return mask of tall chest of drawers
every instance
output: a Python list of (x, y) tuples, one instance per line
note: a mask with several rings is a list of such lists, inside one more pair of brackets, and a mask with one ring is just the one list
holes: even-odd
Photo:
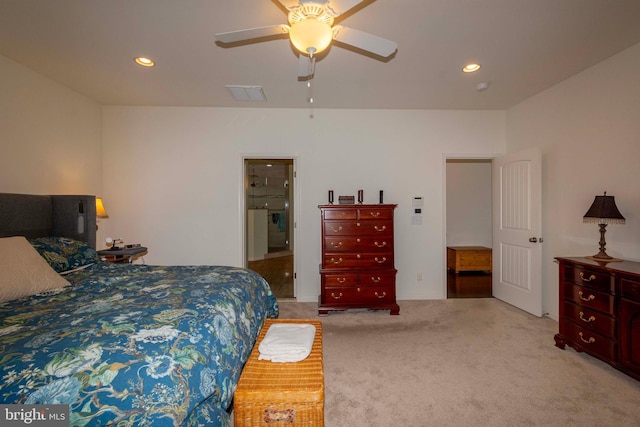
[(394, 234), (393, 221), (395, 205), (389, 204), (321, 205), (322, 259), (320, 267), (321, 285), (321, 293), (319, 297), (319, 316), (327, 315), (329, 311), (362, 308), (389, 310), (392, 315), (399, 315), (399, 307), (396, 302), (395, 281), (397, 271), (394, 267)]
[(556, 346), (564, 349), (566, 344), (578, 351), (583, 351), (606, 362), (629, 375), (640, 380), (640, 263), (628, 261), (604, 263), (585, 258), (557, 258), (559, 265), (559, 333), (555, 335)]

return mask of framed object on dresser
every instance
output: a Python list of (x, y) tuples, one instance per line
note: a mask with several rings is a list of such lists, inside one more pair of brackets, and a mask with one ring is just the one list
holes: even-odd
[(583, 351), (605, 362), (640, 381), (640, 262), (626, 261), (606, 263), (577, 257), (575, 258), (557, 258), (559, 265), (559, 333), (555, 335), (556, 346), (563, 349), (568, 345), (578, 351)]
[(319, 297), (319, 316), (327, 315), (329, 311), (365, 308), (380, 310), (390, 310), (390, 314), (399, 315), (399, 307), (396, 301), (395, 279), (397, 271), (394, 266), (394, 211), (397, 205), (391, 204), (359, 204), (357, 205), (320, 205), (322, 238), (322, 258), (320, 267), (321, 285), (321, 293)]

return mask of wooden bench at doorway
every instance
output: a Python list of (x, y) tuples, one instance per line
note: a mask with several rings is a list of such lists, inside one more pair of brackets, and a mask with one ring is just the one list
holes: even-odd
[(492, 249), (487, 247), (479, 246), (449, 246), (447, 249), (447, 269), (454, 271), (456, 275), (461, 271), (483, 271), (492, 272)]

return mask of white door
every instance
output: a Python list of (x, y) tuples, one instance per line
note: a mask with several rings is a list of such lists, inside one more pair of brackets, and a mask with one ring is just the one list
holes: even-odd
[(541, 211), (541, 153), (537, 150), (526, 150), (493, 160), (493, 296), (537, 316), (542, 316), (541, 261), (542, 248)]

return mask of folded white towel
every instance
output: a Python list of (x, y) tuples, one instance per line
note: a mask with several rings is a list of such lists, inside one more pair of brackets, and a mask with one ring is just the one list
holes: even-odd
[(270, 326), (258, 348), (260, 353), (259, 360), (269, 360), (273, 362), (297, 362), (305, 359), (310, 353), (314, 341), (316, 329), (314, 325), (310, 324), (276, 323)]

